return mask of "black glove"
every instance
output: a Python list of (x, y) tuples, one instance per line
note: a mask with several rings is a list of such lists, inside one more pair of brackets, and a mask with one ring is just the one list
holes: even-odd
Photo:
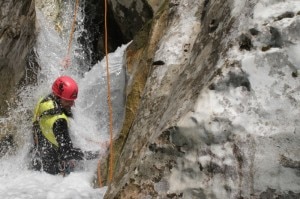
[(85, 152), (84, 153), (84, 158), (87, 160), (96, 159), (100, 157), (100, 151), (87, 151)]
[(76, 148), (73, 148), (69, 150), (64, 154), (62, 155), (61, 160), (65, 160), (67, 161), (73, 159), (78, 160), (82, 160), (84, 158), (84, 154), (80, 149)]

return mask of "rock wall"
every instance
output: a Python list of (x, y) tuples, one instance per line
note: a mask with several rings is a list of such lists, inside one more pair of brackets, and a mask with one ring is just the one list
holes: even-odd
[(14, 1), (4, 0), (0, 2), (1, 10), (0, 21), (0, 77), (1, 81), (0, 88), (1, 92), (0, 97), (0, 102), (1, 106), (0, 111), (0, 117), (7, 115), (7, 110), (8, 104), (12, 103), (15, 96), (17, 86), (20, 81), (24, 76), (27, 65), (28, 65), (27, 60), (29, 55), (31, 54), (32, 48), (34, 46), (35, 36), (35, 14), (34, 1), (30, 0), (20, 1)]
[(153, 11), (146, 0), (120, 0), (116, 1), (112, 0), (110, 2), (110, 7), (111, 5), (113, 11), (114, 17), (120, 28), (125, 38), (125, 41), (129, 42), (135, 35), (144, 25), (148, 20), (152, 18), (153, 14)]
[[(284, 50), (273, 50), (291, 45), (290, 41), (297, 43), (298, 37), (294, 34), (298, 27), (299, 16), (287, 14), (280, 16), (274, 16), (275, 20), (260, 24), (243, 24), (246, 18), (253, 15), (252, 11), (257, 2), (246, 2), (237, 18), (233, 13), (234, 1), (215, 0), (198, 2), (185, 0), (181, 1), (170, 0), (156, 14), (146, 34), (138, 34), (126, 51), (128, 78), (126, 113), (125, 122), (119, 138), (115, 145), (116, 162), (113, 181), (110, 185), (105, 198), (254, 198), (296, 198), (300, 196), (299, 181), (299, 145), (299, 123), (297, 117), (300, 111), (291, 112), (300, 99), (294, 92), (298, 89), (298, 79), (293, 79), (292, 74), (296, 77), (295, 68), (288, 60)], [(286, 120), (273, 117), (268, 106), (275, 99), (287, 99), (278, 102), (292, 101), (286, 106), (277, 109)], [(253, 69), (266, 78), (275, 78), (271, 88), (267, 86), (261, 89), (255, 77), (250, 78), (249, 74)], [(251, 51), (254, 60), (248, 65), (239, 56), (231, 57), (237, 49), (242, 52)], [(278, 20), (295, 16), (295, 23), (280, 24)], [(242, 119), (249, 124), (236, 121)], [(213, 107), (215, 101), (219, 102)], [(261, 53), (271, 50), (265, 54)], [(283, 125), (286, 130), (282, 130)], [(188, 21), (189, 25), (184, 24)]]
[[(29, 84), (34, 82), (34, 74), (30, 72), (35, 66), (33, 48), (35, 41), (35, 16), (34, 1), (31, 0), (17, 1), (4, 0), (0, 2), (1, 9), (0, 14), (0, 80), (1, 78), (0, 87), (0, 157), (11, 150), (14, 142), (14, 135), (16, 131), (16, 127), (10, 116), (9, 110), (13, 109), (16, 105), (17, 97), (16, 93), (21, 86), (25, 84)], [(2, 120), (2, 118), (9, 118), (7, 119)]]
[[(228, 3), (223, 4), (218, 1), (214, 1), (207, 5), (204, 3), (200, 5), (186, 1), (183, 2), (171, 1), (165, 3), (163, 8), (158, 12), (153, 21), (149, 36), (145, 38), (145, 47), (142, 45), (136, 50), (132, 52), (132, 48), (136, 45), (134, 40), (127, 52), (127, 68), (130, 74), (133, 74), (132, 80), (137, 79), (134, 83), (129, 80), (128, 91), (128, 107), (126, 107), (126, 112), (125, 127), (127, 131), (122, 131), (121, 136), (129, 134), (117, 165), (115, 177), (114, 181), (118, 183), (112, 185), (108, 191), (107, 198), (139, 198), (146, 197), (150, 195), (156, 197), (160, 195), (154, 188), (155, 184), (161, 181), (166, 176), (170, 175), (170, 170), (175, 164), (176, 158), (181, 156), (182, 154), (176, 150), (172, 149), (171, 145), (167, 147), (162, 147), (164, 142), (168, 142), (169, 132), (168, 128), (174, 124), (180, 115), (190, 109), (193, 103), (197, 98), (199, 93), (211, 78), (216, 70), (215, 65), (218, 59), (219, 53), (223, 47), (219, 45), (226, 34), (226, 29), (230, 30), (231, 20), (229, 15), (223, 14), (229, 12), (229, 7)], [(187, 32), (178, 32), (178, 36), (186, 37), (185, 41), (176, 43), (168, 43), (172, 36), (167, 34), (175, 27), (183, 25), (179, 22), (181, 16), (187, 17), (188, 13), (193, 13), (190, 19), (192, 30)], [(176, 61), (170, 61), (173, 63), (167, 64), (163, 54), (169, 50), (167, 45), (181, 45), (181, 51), (174, 55)], [(216, 26), (221, 19), (224, 29), (215, 33), (216, 27), (211, 29), (211, 18), (214, 18)], [(165, 76), (160, 81), (158, 76), (159, 70), (165, 70)], [(126, 122), (131, 115), (133, 115), (132, 123), (128, 124)], [(198, 66), (203, 62), (205, 65), (200, 72)], [(167, 48), (158, 51), (159, 46)], [(192, 60), (199, 63), (188, 64)], [(145, 74), (143, 78), (136, 78), (142, 74)], [(187, 100), (190, 101), (188, 106), (185, 105)], [(219, 10), (218, 14), (216, 14), (216, 10)], [(134, 84), (139, 90), (135, 89)], [(199, 19), (202, 19), (201, 24)]]

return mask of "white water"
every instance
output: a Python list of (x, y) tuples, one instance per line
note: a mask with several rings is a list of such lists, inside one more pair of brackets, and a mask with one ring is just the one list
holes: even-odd
[[(50, 175), (44, 172), (33, 171), (28, 169), (30, 159), (28, 155), (30, 147), (32, 143), (31, 126), (32, 111), (38, 99), (42, 96), (46, 95), (51, 92), (51, 86), (53, 81), (60, 75), (70, 75), (78, 82), (79, 88), (79, 96), (73, 109), (74, 115), (74, 119), (70, 121), (71, 136), (74, 146), (85, 150), (100, 151), (103, 156), (107, 151), (107, 147), (104, 143), (109, 142), (107, 97), (106, 76), (106, 65), (105, 60), (95, 65), (91, 71), (85, 71), (83, 66), (79, 66), (76, 60), (82, 59), (81, 55), (74, 53), (79, 44), (74, 43), (72, 47), (72, 56), (71, 54), (72, 65), (66, 70), (60, 65), (66, 53), (67, 39), (61, 38), (48, 22), (46, 21), (41, 13), (37, 11), (38, 24), (40, 31), (38, 38), (36, 49), (39, 64), (41, 68), (38, 74), (38, 85), (23, 87), (19, 94), (21, 98), (16, 109), (11, 109), (9, 118), (1, 118), (4, 120), (19, 124), (17, 128), (17, 140), (18, 146), (16, 151), (8, 154), (0, 160), (0, 199), (28, 199), (32, 198), (36, 199), (83, 198), (102, 198), (106, 191), (106, 187), (100, 188), (93, 188), (93, 181), (96, 176), (98, 160), (90, 160), (79, 163), (77, 170), (66, 177)], [(114, 53), (109, 54), (109, 62), (111, 82), (111, 90), (113, 107), (114, 129), (114, 136), (117, 133), (123, 118), (123, 106), (124, 102), (123, 93), (123, 89), (125, 82), (125, 78), (123, 70), (123, 53), (127, 45), (123, 45), (117, 49)], [(74, 35), (78, 36), (81, 33), (77, 31)]]

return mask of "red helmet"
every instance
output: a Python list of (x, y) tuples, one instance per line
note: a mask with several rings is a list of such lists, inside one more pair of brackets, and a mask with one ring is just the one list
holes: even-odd
[(55, 80), (52, 86), (52, 91), (54, 94), (55, 95), (65, 100), (70, 100), (72, 101), (76, 99), (77, 98), (78, 90), (78, 86), (76, 82), (71, 77), (67, 76), (61, 76)]

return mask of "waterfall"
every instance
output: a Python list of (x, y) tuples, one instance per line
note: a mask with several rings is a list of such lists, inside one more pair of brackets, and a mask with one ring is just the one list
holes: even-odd
[[(0, 164), (1, 169), (0, 174), (0, 198), (101, 198), (105, 192), (107, 188), (94, 189), (92, 183), (97, 171), (97, 160), (86, 160), (80, 164), (80, 169), (64, 178), (61, 176), (53, 176), (43, 172), (33, 171), (28, 168), (30, 160), (29, 151), (33, 142), (32, 138), (31, 125), (32, 112), (39, 98), (51, 92), (51, 87), (54, 80), (61, 75), (70, 75), (76, 80), (79, 86), (79, 94), (73, 109), (74, 117), (70, 122), (71, 138), (75, 147), (79, 147), (83, 150), (99, 150), (103, 155), (107, 150), (102, 143), (109, 141), (109, 134), (108, 130), (109, 122), (108, 117), (106, 67), (105, 57), (101, 62), (94, 65), (91, 70), (83, 65), (85, 59), (82, 54), (80, 45), (75, 41), (84, 30), (82, 24), (84, 15), (80, 12), (81, 8), (78, 10), (77, 25), (72, 45), (71, 56), (72, 63), (69, 68), (65, 69), (60, 65), (66, 54), (70, 27), (65, 29), (69, 31), (60, 33), (55, 30), (53, 24), (49, 22), (41, 11), (36, 9), (38, 34), (37, 43), (34, 50), (36, 54), (39, 70), (35, 72), (37, 79), (36, 85), (26, 85), (19, 90), (18, 95), (17, 107), (9, 110), (10, 114), (8, 118), (3, 118), (0, 120), (8, 120), (18, 125), (15, 130), (17, 132), (16, 139), (17, 146), (13, 153), (9, 153), (2, 157)], [(123, 118), (125, 75), (123, 64), (123, 54), (128, 44), (120, 46), (115, 52), (109, 54), (109, 66), (111, 81), (111, 96), (113, 108), (113, 122), (114, 136), (116, 136), (122, 124)], [(62, 17), (65, 21), (65, 26), (71, 26), (72, 12), (74, 6), (72, 0), (64, 3), (66, 11)]]

